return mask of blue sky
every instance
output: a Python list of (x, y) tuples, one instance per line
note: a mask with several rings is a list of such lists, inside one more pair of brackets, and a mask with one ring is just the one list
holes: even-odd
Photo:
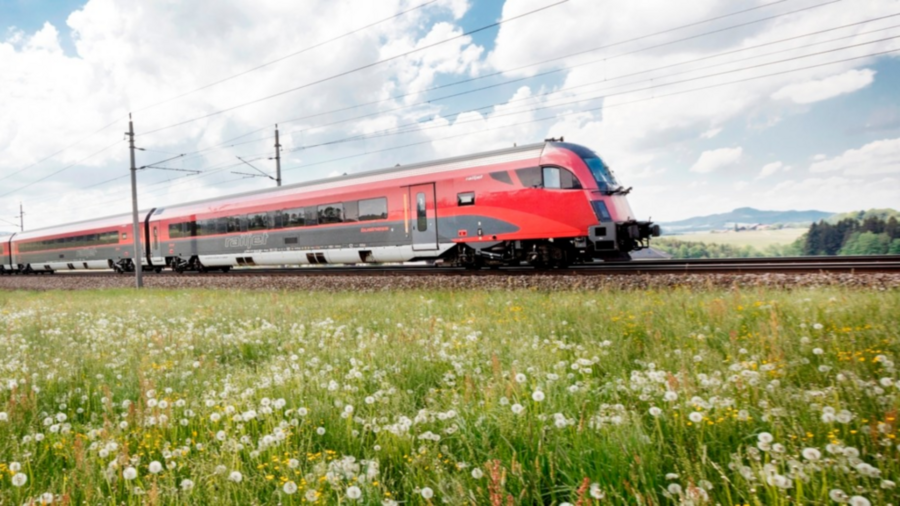
[[(900, 48), (900, 17), (877, 20), (898, 10), (894, 0), (823, 5), (813, 0), (789, 0), (773, 4), (760, 0), (701, 0), (684, 6), (660, 0), (573, 0), (533, 15), (384, 65), (223, 114), (140, 137), (139, 164), (181, 153), (209, 150), (173, 163), (208, 172), (200, 177), (176, 179), (173, 173), (143, 171), (141, 201), (161, 205), (266, 186), (267, 179), (236, 180), (225, 167), (239, 155), (270, 171), (268, 125), (282, 124), (286, 183), (533, 142), (559, 135), (591, 147), (607, 160), (624, 184), (635, 187), (630, 199), (636, 216), (666, 221), (749, 206), (765, 209), (816, 209), (839, 212), (870, 207), (900, 207), (900, 68), (897, 53), (833, 63), (840, 59)], [(134, 110), (138, 133), (194, 118), (327, 76), (553, 3), (549, 0), (442, 0), (334, 43), (161, 106), (143, 110), (139, 107), (194, 89), (420, 4), (412, 0), (386, 0), (382, 2), (312, 0), (300, 3), (203, 0), (138, 3), (119, 0), (0, 0), (0, 107), (7, 113), (0, 117), (0, 219), (14, 216), (22, 199), (34, 225), (51, 225), (63, 215), (82, 218), (128, 210), (126, 181), (120, 180), (128, 152), (119, 143), (125, 112)], [(215, 144), (263, 126), (254, 143), (222, 148)], [(430, 92), (421, 90), (500, 71), (502, 75)], [(313, 148), (308, 147), (352, 135), (362, 135), (365, 140)], [(333, 111), (409, 93), (417, 95), (341, 112)], [(441, 96), (491, 85), (498, 86), (438, 102)], [(402, 135), (382, 136), (379, 131), (415, 124)], [(705, 62), (656, 71), (652, 69), (700, 58)], [(510, 70), (559, 56), (561, 60), (520, 71)], [(722, 86), (725, 81), (768, 74), (775, 76)], [(734, 29), (727, 27), (769, 16), (776, 18)], [(573, 55), (604, 44), (612, 47), (580, 56)], [(717, 85), (703, 92), (686, 92), (691, 86)], [(369, 117), (332, 125), (361, 113)], [(724, 76), (703, 76), (723, 70), (736, 70)], [(727, 50), (742, 50), (732, 56), (714, 56)], [(535, 78), (532, 73), (554, 71), (552, 75)], [(772, 42), (795, 35), (796, 42)], [(776, 62), (796, 55), (796, 62)], [(834, 48), (825, 55), (808, 54)]]

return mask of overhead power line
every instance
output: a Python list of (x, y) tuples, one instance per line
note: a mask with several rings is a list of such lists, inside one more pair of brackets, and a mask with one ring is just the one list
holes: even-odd
[[(571, 114), (600, 111), (655, 100), (756, 80), (808, 70), (895, 53), (900, 51), (900, 47), (864, 55), (826, 62), (755, 76), (688, 89), (650, 97), (644, 97), (629, 101), (610, 105), (605, 104), (601, 106), (565, 113), (563, 117)], [(522, 121), (436, 139), (429, 139), (392, 147), (329, 159), (317, 162), (286, 168), (283, 172), (308, 168), (375, 154), (397, 150), (431, 143), (445, 141), (523, 125), (561, 119), (559, 115), (554, 114)], [(649, 89), (670, 86), (700, 79), (714, 77), (742, 70), (747, 70), (760, 67), (768, 64), (763, 64), (690, 79), (633, 90), (631, 92), (645, 91)], [(806, 57), (816, 56), (832, 51), (827, 51), (770, 63), (782, 63)], [(235, 178), (205, 186), (209, 188), (237, 181), (243, 178)], [(525, 112), (530, 112), (557, 107), (564, 104), (537, 108)], [(103, 206), (108, 204), (100, 203), (86, 208)], [(188, 189), (174, 194), (195, 191), (195, 189)], [(454, 125), (444, 125), (449, 127)]]
[[(480, 76), (429, 88), (421, 91), (399, 95), (386, 99), (316, 114), (304, 117), (282, 121), (279, 123), (287, 123), (348, 110), (399, 99), (408, 96), (466, 83), (528, 68), (579, 55), (625, 44), (673, 32), (727, 18), (784, 3), (791, 0), (779, 0), (769, 3), (717, 16), (659, 31), (577, 52), (539, 62)], [(752, 24), (758, 23), (835, 3), (841, 0), (832, 0), (827, 2), (748, 22), (681, 39), (633, 51), (638, 52), (656, 48), (721, 32)], [(264, 130), (269, 127), (263, 127), (225, 141), (219, 144), (206, 149), (188, 153), (188, 158), (211, 151), (220, 146), (224, 146), (229, 142)], [(382, 111), (364, 116), (366, 117), (391, 111)], [(348, 33), (331, 40), (337, 40), (353, 32)], [(307, 48), (293, 54), (299, 54), (312, 48)], [(93, 133), (101, 131), (111, 125), (110, 124)], [(274, 63), (274, 61), (263, 65), (258, 68)], [(245, 143), (231, 144), (231, 146), (239, 145)], [(406, 13), (416, 9), (411, 9), (403, 12)], [(292, 55), (288, 56), (275, 61), (280, 61)], [(617, 55), (610, 58), (618, 57), (623, 55)], [(427, 3), (418, 7), (424, 7)], [(556, 72), (564, 69), (551, 71)], [(361, 30), (357, 28), (354, 32)], [(315, 45), (320, 46), (325, 43)], [(394, 18), (388, 18), (382, 21)], [(224, 81), (232, 78), (226, 78)]]
[[(252, 68), (178, 95), (140, 108), (136, 112), (143, 111), (178, 99), (231, 80), (318, 48), (328, 44), (394, 19), (432, 4), (438, 0), (429, 0), (423, 3), (394, 15), (352, 30), (327, 40), (302, 49)], [(125, 114), (74, 142), (29, 165), (0, 178), (1, 181), (34, 167), (66, 151), (127, 118)]]
[[(290, 123), (356, 109), (367, 106), (390, 102), (411, 96), (423, 94), (428, 92), (477, 81), (550, 63), (573, 57), (638, 41), (731, 17), (783, 3), (791, 0), (780, 0), (746, 9), (725, 14), (651, 33), (602, 45), (529, 64), (507, 69), (431, 87), (418, 91), (395, 95), (386, 99), (382, 99), (280, 121), (278, 123)], [(612, 57), (617, 57), (658, 48), (755, 24), (833, 4), (842, 0), (830, 0), (826, 2), (779, 14), (687, 37), (637, 50)], [(243, 135), (250, 135), (263, 129), (258, 129)], [(559, 69), (550, 72), (554, 73), (566, 69)], [(373, 113), (378, 114), (386, 111)]]
[(119, 144), (122, 141), (116, 141), (116, 142), (105, 147), (81, 159), (76, 162), (54, 172), (48, 175), (13, 190), (0, 194), (0, 197), (2, 197), (13, 194), (48, 179), (82, 163), (102, 153)]
[(508, 18), (498, 21), (464, 33), (393, 56), (381, 59), (374, 62), (306, 83), (302, 85), (233, 106), (200, 116), (144, 132), (142, 136), (194, 122), (278, 97), (316, 85), (371, 68), (414, 54), (427, 50), (470, 35), (494, 28), (503, 24), (520, 19), (568, 2), (570, 0), (560, 0), (554, 3)]
[[(469, 108), (442, 116), (446, 118), (465, 113), (489, 110), (500, 105), (507, 105), (524, 101), (531, 101), (537, 98), (569, 92), (574, 90), (621, 79), (708, 59), (716, 55), (691, 60), (590, 82), (579, 85), (512, 100), (501, 103), (495, 103), (476, 108)], [(559, 104), (523, 111), (530, 112), (548, 107), (557, 107), (629, 93), (653, 89), (660, 86), (667, 86), (709, 77), (713, 77), (729, 73), (801, 59), (833, 52), (896, 39), (900, 36), (894, 36), (842, 47), (749, 67), (684, 80), (673, 83), (666, 83), (637, 90), (627, 90), (623, 92), (584, 98)], [(762, 54), (736, 60), (723, 62), (698, 68), (694, 68), (643, 81), (641, 82), (651, 82), (681, 75), (733, 64), (824, 44), (899, 27), (899, 24), (894, 26), (813, 43), (802, 46)], [(423, 127), (421, 122), (412, 122), (377, 132), (355, 135), (306, 146), (294, 148), (288, 151), (299, 151), (317, 147), (415, 132), (439, 127)], [(601, 89), (613, 89), (629, 86), (636, 83), (627, 83)], [(499, 117), (522, 113), (516, 111), (494, 116)], [(460, 123), (482, 121), (481, 117)]]
[(411, 8), (400, 12), (394, 15), (382, 19), (321, 42), (251, 68), (230, 76), (210, 83), (180, 94), (158, 102), (139, 108), (134, 112), (140, 112), (184, 97), (245, 75), (288, 59), (310, 51), (355, 34), (383, 23), (397, 18), (414, 11), (418, 10), (436, 2), (438, 0), (430, 0)]
[[(892, 14), (863, 21), (856, 22), (808, 33), (750, 46), (706, 56), (687, 61), (684, 61), (660, 67), (640, 71), (629, 74), (622, 75), (569, 88), (546, 93), (521, 99), (504, 102), (505, 105), (514, 102), (525, 100), (532, 100), (537, 97), (566, 92), (571, 91), (577, 88), (581, 88), (602, 82), (612, 81), (623, 78), (696, 62), (759, 48), (814, 35), (820, 34), (858, 25), (877, 21), (897, 16), (900, 14)], [(382, 137), (410, 132), (423, 129), (419, 123), (411, 123), (402, 126), (390, 131), (385, 131), (372, 134), (352, 136), (345, 138), (326, 142), (310, 146), (305, 146), (299, 149), (305, 149), (325, 145), (338, 144), (338, 143), (377, 137)], [(783, 52), (798, 50), (803, 48), (835, 41), (866, 34), (886, 30), (894, 27), (888, 27), (880, 29), (868, 31), (820, 42), (773, 52), (762, 55), (758, 55), (740, 60), (726, 62), (697, 69), (692, 69), (674, 74), (673, 75), (678, 75), (723, 65), (731, 64), (739, 62)], [(239, 165), (232, 162), (227, 164), (222, 169), (215, 166), (206, 168), (201, 175), (193, 176), (185, 176), (163, 180), (156, 183), (152, 183), (148, 186), (153, 186), (192, 177), (201, 178), (205, 178), (213, 175), (225, 169)], [(569, 66), (567, 69), (573, 68), (619, 57), (628, 54), (647, 49), (648, 48), (642, 48), (635, 51), (630, 51), (626, 53), (622, 53), (608, 57), (603, 60), (598, 60)], [(218, 146), (225, 145), (232, 140), (242, 138), (264, 129), (264, 128), (249, 132), (219, 144)], [(488, 109), (495, 107), (500, 104), (489, 104), (489, 105), (461, 112), (476, 111)], [(468, 90), (461, 93), (471, 93), (479, 90), (499, 86), (496, 84), (473, 90)], [(651, 46), (655, 48), (681, 41), (686, 39), (679, 39), (668, 43)], [(361, 118), (357, 117), (320, 126), (327, 126)], [(113, 179), (98, 183), (89, 187), (95, 187), (121, 178), (113, 178)], [(573, 102), (576, 103), (597, 99), (598, 97), (585, 98)], [(439, 97), (431, 100), (429, 102), (437, 101), (454, 96)], [(195, 152), (200, 153), (216, 150), (215, 147)], [(253, 140), (247, 142), (257, 142), (260, 140), (266, 140), (272, 137), (268, 137), (264, 139)], [(607, 89), (621, 88), (622, 85), (605, 88)], [(746, 22), (739, 25), (733, 25), (732, 28), (746, 25)], [(719, 32), (721, 30), (717, 30), (712, 32), (706, 32), (706, 34)], [(516, 79), (508, 82), (513, 82), (518, 81), (521, 79)], [(238, 145), (245, 143), (235, 143), (231, 146)], [(533, 108), (525, 112), (534, 112)], [(568, 105), (566, 104), (556, 104), (555, 106)], [(451, 113), (444, 116), (451, 116), (455, 113)], [(411, 104), (409, 107), (414, 106), (418, 104)], [(425, 127), (428, 129), (437, 127)], [(671, 75), (662, 77), (673, 77)], [(499, 85), (506, 84), (501, 82)], [(405, 127), (409, 129), (404, 131)], [(366, 117), (371, 115), (360, 116)]]

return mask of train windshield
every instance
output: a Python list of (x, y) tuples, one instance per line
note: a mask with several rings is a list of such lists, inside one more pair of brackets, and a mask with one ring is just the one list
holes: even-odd
[(598, 185), (598, 188), (602, 191), (607, 191), (619, 185), (618, 184), (609, 169), (599, 157), (584, 157), (583, 159), (585, 163), (589, 168)]

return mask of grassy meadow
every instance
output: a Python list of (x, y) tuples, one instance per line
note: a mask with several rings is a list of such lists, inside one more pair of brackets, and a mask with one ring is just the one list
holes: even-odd
[(762, 250), (769, 246), (779, 246), (791, 244), (809, 230), (805, 228), (786, 228), (775, 230), (761, 230), (718, 233), (693, 233), (662, 236), (664, 238), (675, 239), (690, 242), (699, 242), (709, 244), (720, 244), (739, 247), (750, 246)]
[(897, 430), (900, 385), (896, 365), (900, 351), (900, 292), (827, 289), (586, 292), (497, 291), (346, 293), (171, 291), (0, 292), (0, 504), (413, 504), (700, 505), (899, 504), (900, 452)]

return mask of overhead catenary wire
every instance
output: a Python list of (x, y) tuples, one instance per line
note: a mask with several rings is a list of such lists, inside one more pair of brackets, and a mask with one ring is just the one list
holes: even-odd
[[(390, 100), (394, 100), (415, 94), (422, 93), (498, 75), (503, 73), (512, 72), (574, 56), (621, 45), (673, 32), (761, 9), (784, 3), (791, 0), (776, 0), (776, 1), (745, 9), (709, 18), (663, 30), (607, 44), (593, 48), (539, 62), (501, 71), (456, 82), (434, 87), (418, 92), (400, 95), (387, 99), (353, 106), (338, 110), (283, 121), (279, 123), (286, 123), (332, 113), (339, 112)], [(835, 3), (842, 0), (831, 0), (826, 2), (748, 22), (720, 29), (635, 51), (636, 52), (652, 49), (725, 31), (821, 7)], [(241, 138), (264, 130), (269, 127), (263, 127), (233, 138), (218, 145), (223, 145), (232, 140), (236, 140)], [(187, 154), (190, 156), (208, 152), (217, 146), (194, 152)], [(383, 114), (384, 111), (375, 114)]]
[(288, 59), (332, 43), (383, 23), (397, 18), (414, 11), (421, 9), (438, 1), (439, 0), (428, 0), (428, 1), (388, 17), (379, 20), (326, 40), (312, 45), (278, 58), (261, 64), (254, 67), (230, 76), (207, 84), (158, 102), (136, 109), (135, 112), (139, 112), (168, 103), (214, 86), (237, 78)]
[[(338, 36), (302, 49), (252, 68), (167, 99), (141, 107), (136, 111), (143, 111), (178, 99), (245, 75), (304, 53), (355, 34), (383, 23), (392, 20), (409, 13), (423, 8), (436, 2), (438, 0), (428, 0), (416, 6), (403, 11), (397, 14), (349, 31)], [(119, 122), (127, 119), (127, 115), (123, 114), (115, 119), (85, 136), (42, 158), (24, 167), (4, 176), (0, 177), (0, 182), (34, 167), (76, 146), (102, 132)]]
[[(552, 62), (612, 47), (662, 34), (669, 33), (689, 27), (696, 26), (714, 21), (781, 3), (785, 0), (782, 0), (735, 12), (624, 40), (509, 69), (505, 69), (494, 73), (444, 84), (419, 91), (394, 96), (390, 98), (356, 105), (297, 118), (279, 121), (279, 123), (287, 123), (354, 109), (370, 105), (391, 101), (413, 95), (475, 81), (481, 79)], [(622, 53), (605, 58), (603, 61), (658, 48), (763, 22), (836, 3), (841, 0), (830, 1), (714, 30), (667, 42)], [(594, 63), (602, 60), (597, 60), (550, 71), (532, 76), (517, 79), (484, 87), (401, 107), (386, 111), (381, 111), (318, 126), (331, 126), (361, 118), (375, 116), (420, 105), (496, 87), (570, 69), (582, 65)], [(227, 144), (230, 142), (267, 129), (269, 127), (262, 127), (232, 138), (212, 147), (188, 153), (189, 158), (214, 150), (220, 146), (229, 147), (258, 141), (253, 140), (242, 143)], [(899, 15), (894, 14), (819, 31), (754, 46), (759, 47), (879, 20)], [(751, 48), (741, 48), (733, 51), (701, 58), (705, 59), (746, 50)]]
[(508, 18), (420, 47), (389, 57), (380, 59), (374, 62), (347, 70), (333, 75), (305, 83), (305, 84), (219, 110), (203, 115), (147, 131), (140, 135), (147, 135), (191, 123), (275, 98), (319, 84), (384, 64), (414, 54), (418, 53), (479, 32), (494, 28), (503, 24), (532, 15), (568, 2), (570, 0), (560, 0), (551, 4)]
[[(712, 55), (707, 58), (711, 58), (717, 56), (721, 56), (719, 55)], [(244, 136), (249, 135), (256, 132), (250, 132), (252, 133), (244, 134)], [(255, 141), (247, 141), (250, 142), (257, 142), (257, 140), (253, 140)], [(821, 32), (828, 31), (828, 30), (822, 30), (824, 31), (819, 31)], [(652, 69), (649, 71), (655, 70), (659, 70), (657, 69)], [(857, 24), (859, 23), (854, 23), (850, 25)], [(259, 131), (264, 129), (260, 129), (256, 131)], [(98, 185), (103, 183), (99, 183), (96, 185)], [(568, 91), (566, 90), (560, 90), (563, 91)], [(843, 25), (846, 26), (850, 26), (848, 25)], [(829, 30), (833, 30), (834, 29), (829, 29)], [(891, 16), (887, 16), (885, 17), (889, 17)], [(819, 32), (815, 32), (818, 33), (820, 33)], [(93, 185), (91, 186), (97, 186)], [(838, 28), (833, 28), (836, 29)], [(436, 100), (438, 99), (433, 99)], [(116, 179), (118, 178), (113, 178)], [(180, 178), (175, 178), (178, 179)]]
[[(807, 58), (837, 51), (879, 42), (896, 38), (897, 37), (890, 37), (884, 39), (831, 49), (810, 54), (802, 55), (786, 59), (775, 61), (738, 69), (734, 69), (723, 72), (696, 77), (680, 81), (658, 84), (648, 87), (641, 88), (603, 96), (583, 98), (567, 102), (547, 105), (526, 110), (509, 112), (498, 116), (494, 115), (491, 119), (502, 117), (555, 108), (607, 97), (642, 91), (694, 81), (709, 78), (740, 71), (797, 60), (803, 58)], [(304, 165), (306, 167), (346, 159), (343, 157), (336, 159), (312, 164)], [(758, 55), (758, 57), (765, 56), (790, 50), (796, 50), (808, 46), (802, 46), (798, 48), (791, 48), (787, 50), (778, 51), (764, 55)], [(454, 124), (442, 125), (427, 128), (429, 129), (447, 127), (460, 124), (460, 121)], [(846, 38), (848, 37), (841, 37), (841, 38), (820, 42), (825, 43)], [(205, 172), (200, 177), (206, 177), (213, 174)], [(884, 31), (883, 30), (874, 30), (865, 33)], [(351, 158), (366, 155), (351, 155)], [(284, 169), (286, 171), (295, 169), (297, 167)], [(558, 92), (564, 92), (570, 90), (564, 89)], [(218, 183), (210, 186), (216, 186), (223, 183)], [(723, 64), (730, 64), (735, 62), (726, 62)], [(643, 71), (634, 73), (635, 74), (643, 73)], [(817, 45), (820, 43), (810, 44), (811, 45)], [(690, 71), (695, 71), (700, 69), (694, 69)], [(424, 143), (433, 142), (430, 140)], [(681, 63), (691, 63), (691, 61)], [(417, 142), (415, 145), (422, 144)], [(651, 68), (649, 71), (655, 70)]]
[(0, 197), (7, 196), (23, 190), (45, 180), (46, 180), (71, 168), (77, 166), (90, 159), (104, 152), (121, 143), (123, 141), (117, 141), (81, 159), (74, 163), (64, 167), (50, 174), (26, 184), (25, 185), (5, 193), (0, 194)]
[[(709, 18), (660, 31), (614, 42), (520, 66), (501, 70), (440, 85), (427, 88), (422, 90), (395, 95), (386, 99), (381, 99), (295, 118), (278, 121), (280, 125), (356, 109), (367, 106), (396, 101), (400, 99), (463, 84), (485, 79), (542, 65), (581, 55), (626, 44), (704, 24), (782, 3), (787, 0), (780, 0), (751, 8)], [(826, 2), (723, 28), (656, 45), (615, 56), (616, 57), (658, 48), (763, 22), (833, 4), (842, 0), (830, 0)], [(558, 72), (566, 69), (552, 70), (542, 75)], [(257, 129), (244, 135), (249, 135), (261, 130)], [(537, 76), (531, 76), (525, 79), (533, 78)]]
[[(435, 127), (422, 127), (422, 122), (411, 122), (406, 124), (376, 132), (355, 135), (310, 145), (293, 148), (288, 151), (299, 151), (319, 147), (386, 136), (416, 132)], [(645, 80), (644, 82), (659, 80), (708, 69), (793, 51), (899, 27), (899, 24), (889, 27), (813, 43), (736, 60), (723, 62), (703, 67), (689, 69), (664, 76)], [(574, 90), (612, 81), (709, 59), (711, 57), (705, 57), (686, 61), (590, 82), (579, 85), (503, 102), (502, 105), (508, 105), (519, 102), (530, 101), (536, 98), (570, 92)], [(833, 52), (896, 39), (900, 36), (893, 36), (828, 50), (760, 65), (765, 66), (829, 53)], [(711, 77), (747, 69), (743, 68), (677, 82), (661, 84), (637, 90), (628, 90), (622, 93), (631, 93), (694, 80), (700, 78)], [(489, 110), (502, 104), (494, 103), (476, 108), (469, 108), (442, 116), (446, 118), (465, 113)], [(555, 107), (615, 96), (619, 93), (585, 98), (560, 104), (556, 104), (544, 107)], [(518, 114), (525, 112), (533, 112), (541, 108), (522, 111), (512, 111), (492, 118)], [(614, 89), (631, 85), (636, 83), (627, 83), (620, 85), (607, 87), (601, 89)], [(462, 123), (481, 121), (480, 117)]]
[[(573, 114), (581, 114), (587, 112), (597, 112), (614, 108), (696, 92), (765, 78), (772, 77), (864, 59), (896, 53), (900, 48), (896, 48), (853, 57), (826, 62), (750, 77), (667, 93), (650, 97), (646, 97), (610, 105), (605, 104), (597, 107), (580, 110), (575, 112), (563, 113), (563, 117)], [(560, 116), (555, 114), (538, 118), (534, 118), (515, 123), (447, 136), (437, 139), (429, 139), (392, 147), (339, 157), (312, 163), (285, 168), (283, 172), (313, 167), (375, 154), (398, 150), (436, 142), (441, 142), (513, 127), (553, 120), (559, 120)], [(205, 188), (218, 186), (234, 182), (243, 178), (236, 178), (209, 185)], [(180, 192), (172, 192), (170, 196), (189, 191), (197, 191), (193, 189), (188, 189)], [(687, 81), (659, 85), (658, 87), (679, 84)], [(104, 204), (86, 207), (96, 207)]]

